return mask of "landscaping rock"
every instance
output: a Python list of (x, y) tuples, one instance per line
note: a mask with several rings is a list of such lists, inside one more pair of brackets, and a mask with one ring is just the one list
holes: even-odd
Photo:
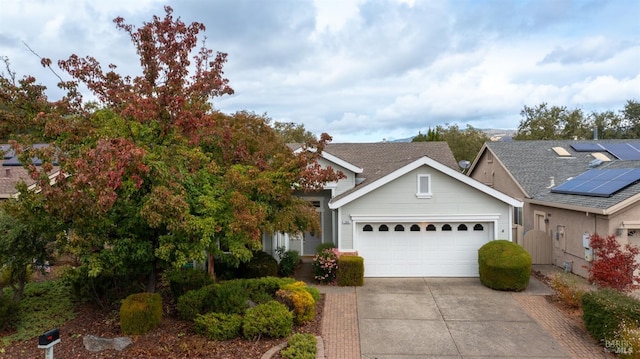
[(127, 337), (108, 338), (104, 338), (92, 335), (88, 335), (83, 338), (83, 343), (86, 350), (93, 352), (98, 352), (110, 349), (115, 349), (116, 351), (120, 351), (124, 349), (128, 346), (132, 344), (131, 338)]

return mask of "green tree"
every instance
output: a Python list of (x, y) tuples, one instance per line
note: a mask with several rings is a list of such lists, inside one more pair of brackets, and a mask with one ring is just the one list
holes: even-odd
[(439, 127), (437, 127), (434, 129), (429, 128), (426, 134), (422, 134), (420, 131), (419, 134), (413, 138), (411, 142), (417, 142), (438, 141), (442, 141), (443, 139), (440, 133), (440, 131)]
[(0, 262), (8, 275), (10, 285), (13, 289), (13, 296), (15, 300), (21, 300), (25, 286), (33, 270), (44, 271), (44, 264), (53, 259), (55, 241), (64, 234), (62, 223), (50, 215), (46, 210), (43, 198), (33, 190), (29, 190), (23, 181), (17, 187), (21, 194), (17, 199), (12, 198), (3, 201), (0, 210)]
[[(48, 212), (70, 227), (72, 234), (65, 245), (78, 255), (89, 276), (97, 277), (105, 273), (132, 278), (147, 277), (147, 291), (155, 290), (157, 273), (168, 266), (180, 267), (191, 259), (202, 260), (207, 252), (212, 276), (214, 255), (223, 251), (231, 253), (236, 262), (250, 260), (252, 250), (260, 248), (262, 233), (279, 231), (296, 232), (319, 228), (312, 206), (294, 196), (294, 190), (311, 191), (322, 188), (323, 184), (342, 177), (331, 169), (322, 169), (317, 162), (318, 154), (331, 138), (326, 134), (303, 145), (321, 150), (292, 153), (269, 125), (269, 119), (245, 111), (229, 115), (213, 110), (213, 98), (233, 93), (221, 71), (227, 57), (203, 46), (196, 50), (199, 33), (206, 29), (198, 22), (188, 25), (173, 17), (171, 7), (165, 7), (165, 18), (157, 17), (137, 29), (118, 18), (114, 20), (118, 29), (128, 33), (140, 56), (143, 75), (133, 78), (117, 73), (115, 64), (104, 71), (96, 58), (73, 55), (58, 64), (75, 80), (64, 84), (70, 93), (64, 100), (65, 108), (74, 108), (73, 116), (45, 116), (43, 123), (31, 123), (44, 129), (41, 138), (53, 144), (58, 153), (42, 153), (46, 161), (56, 156), (62, 171), (53, 184), (41, 175), (37, 184)], [(83, 105), (76, 90), (78, 83), (84, 83), (97, 99), (97, 104)]]
[(480, 150), (485, 142), (489, 141), (490, 139), (484, 132), (469, 125), (464, 129), (460, 129), (457, 124), (446, 127), (437, 126), (437, 131), (441, 134), (441, 138), (446, 141), (452, 151), (456, 161), (465, 160), (472, 161)]
[(621, 112), (623, 120), (624, 132), (624, 138), (630, 138), (635, 139), (640, 138), (640, 102), (633, 100), (628, 100), (624, 108)]
[(283, 141), (286, 143), (308, 143), (314, 141), (316, 139), (313, 133), (305, 129), (304, 124), (299, 124), (292, 122), (279, 122), (277, 121), (273, 123), (273, 128), (281, 139)]
[(515, 140), (542, 140), (583, 138), (590, 138), (591, 134), (591, 130), (588, 125), (581, 109), (568, 110), (565, 106), (549, 106), (546, 102), (534, 107), (525, 106), (521, 112), (523, 118), (520, 122), (517, 133), (514, 137)]
[(597, 128), (597, 134), (599, 139), (616, 139), (623, 138), (624, 134), (624, 130), (622, 126), (622, 117), (613, 111), (609, 110), (610, 111), (598, 112), (592, 112), (589, 116), (589, 126), (592, 130)]

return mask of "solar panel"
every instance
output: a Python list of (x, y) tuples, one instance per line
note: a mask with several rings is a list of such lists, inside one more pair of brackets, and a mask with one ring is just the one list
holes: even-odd
[(576, 177), (552, 189), (551, 192), (556, 193), (582, 195), (600, 197), (609, 197), (615, 193), (639, 181), (640, 181), (640, 168), (627, 168), (623, 169), (593, 169), (583, 173)]
[(577, 144), (572, 144), (571, 147), (577, 152), (596, 152), (605, 151), (605, 150), (600, 144), (596, 143), (575, 143)]
[(620, 160), (640, 160), (640, 149), (638, 149), (630, 143), (607, 143), (603, 145), (608, 152), (612, 154)]

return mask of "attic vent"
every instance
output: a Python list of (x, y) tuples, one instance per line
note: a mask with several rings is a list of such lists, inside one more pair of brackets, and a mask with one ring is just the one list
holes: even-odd
[(603, 162), (607, 162), (611, 161), (611, 159), (603, 153), (595, 152), (590, 154), (594, 157), (594, 158), (599, 160)]
[(562, 147), (554, 147), (552, 148), (557, 155), (561, 157), (571, 157), (571, 155), (567, 150)]

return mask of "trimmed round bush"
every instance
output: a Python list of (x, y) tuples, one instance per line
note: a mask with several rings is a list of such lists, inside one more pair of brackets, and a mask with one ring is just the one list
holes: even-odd
[(478, 251), (479, 273), (481, 282), (487, 287), (498, 290), (513, 291), (522, 291), (528, 286), (531, 270), (531, 258), (528, 252), (521, 246), (515, 243), (505, 240), (494, 240), (483, 245)]
[(195, 331), (199, 334), (205, 335), (208, 339), (215, 340), (226, 340), (235, 338), (240, 336), (242, 327), (243, 319), (241, 315), (237, 314), (211, 313), (197, 316), (194, 321), (195, 325)]
[(162, 300), (160, 294), (156, 293), (137, 293), (129, 296), (124, 300), (120, 308), (120, 325), (123, 333), (129, 335), (135, 335), (144, 334), (158, 326), (162, 317)]
[(246, 339), (258, 339), (264, 336), (274, 338), (286, 337), (291, 334), (293, 327), (293, 315), (285, 305), (276, 301), (272, 301), (257, 306), (247, 310), (244, 318), (243, 327), (243, 334)]
[(232, 313), (241, 314), (248, 307), (249, 293), (241, 280), (231, 280), (214, 284), (195, 290), (190, 291), (178, 298), (177, 309), (179, 316), (183, 319), (190, 320), (194, 319), (197, 315), (212, 312), (231, 314)]
[(341, 255), (338, 260), (338, 267), (336, 275), (338, 286), (364, 286), (364, 261), (363, 257), (350, 255)]

